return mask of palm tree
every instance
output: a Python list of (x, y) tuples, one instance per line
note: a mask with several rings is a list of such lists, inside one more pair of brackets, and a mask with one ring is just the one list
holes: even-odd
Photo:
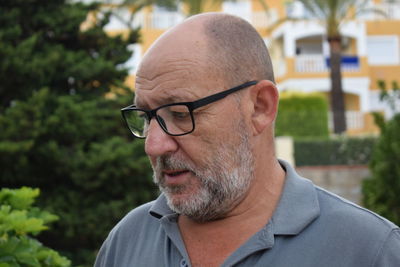
[(342, 84), (341, 61), (341, 45), (342, 35), (340, 31), (340, 26), (345, 22), (353, 18), (357, 14), (361, 12), (374, 12), (383, 13), (373, 9), (367, 9), (368, 0), (297, 0), (302, 3), (307, 11), (322, 22), (326, 30), (326, 35), (330, 50), (330, 67), (331, 95), (330, 100), (333, 117), (334, 133), (340, 134), (346, 131), (345, 107), (344, 102), (344, 96)]
[[(117, 4), (114, 3), (117, 1), (111, 0), (101, 0), (100, 3), (110, 6), (112, 8), (106, 10), (105, 12), (101, 10), (101, 5), (99, 5), (99, 11), (107, 15), (108, 14), (113, 16), (126, 26), (129, 29), (134, 29), (134, 27), (132, 26), (135, 15), (143, 9), (149, 6), (155, 5), (159, 5), (164, 7), (171, 8), (176, 6), (176, 0), (124, 0)], [(119, 13), (120, 9), (121, 10), (128, 8), (131, 14), (127, 17), (122, 17)]]

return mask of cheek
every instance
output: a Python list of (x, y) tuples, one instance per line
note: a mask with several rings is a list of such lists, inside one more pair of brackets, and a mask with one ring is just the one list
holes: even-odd
[(231, 143), (234, 147), (237, 142), (238, 131), (240, 130), (244, 131), (246, 129), (238, 129), (238, 123), (241, 118), (240, 112), (234, 103), (235, 109), (229, 109), (227, 110), (221, 109), (218, 114), (206, 114), (197, 120), (196, 121), (196, 128), (194, 132), (188, 135), (179, 137), (178, 141), (182, 152), (187, 157), (195, 164), (198, 166), (206, 167), (207, 163), (212, 159), (217, 151), (223, 147), (225, 147)]

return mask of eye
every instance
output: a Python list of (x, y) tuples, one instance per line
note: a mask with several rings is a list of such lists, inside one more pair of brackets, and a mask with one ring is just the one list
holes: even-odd
[(190, 113), (187, 111), (188, 112), (183, 112), (171, 111), (171, 114), (173, 118), (180, 119), (185, 119), (189, 117), (190, 117)]
[(169, 115), (172, 119), (177, 120), (183, 120), (188, 119), (191, 117), (189, 109), (186, 106), (182, 105), (178, 105), (174, 106), (171, 106), (169, 109)]

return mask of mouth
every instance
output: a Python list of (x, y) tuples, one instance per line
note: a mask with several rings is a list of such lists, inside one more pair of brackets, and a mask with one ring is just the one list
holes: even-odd
[(185, 173), (187, 173), (190, 171), (186, 170), (166, 170), (162, 172), (164, 173), (163, 174), (167, 176), (175, 177)]
[(175, 185), (181, 184), (185, 182), (186, 182), (187, 179), (191, 172), (189, 170), (183, 169), (181, 170), (165, 170), (162, 172), (165, 180), (166, 184)]

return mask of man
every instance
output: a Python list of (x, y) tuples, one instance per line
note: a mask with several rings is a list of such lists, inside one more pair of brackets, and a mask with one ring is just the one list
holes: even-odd
[(145, 138), (145, 147), (154, 171), (154, 180), (162, 192), (158, 199), (133, 210), (114, 228), (101, 248), (95, 263), (95, 267), (154, 266), (400, 266), (400, 231), (397, 226), (373, 213), (344, 200), (315, 186), (307, 180), (299, 177), (287, 163), (277, 160), (274, 153), (274, 124), (278, 103), (278, 91), (274, 84), (272, 67), (267, 50), (262, 39), (251, 25), (237, 17), (216, 13), (206, 13), (189, 19), (165, 33), (147, 52), (137, 72), (135, 105), (122, 109), (123, 115), (131, 131), (136, 137)]

